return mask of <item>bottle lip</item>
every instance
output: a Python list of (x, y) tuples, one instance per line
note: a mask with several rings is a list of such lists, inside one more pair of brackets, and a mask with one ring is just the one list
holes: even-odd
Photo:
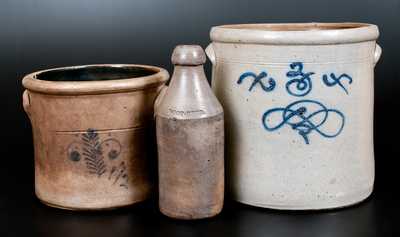
[(174, 65), (191, 66), (201, 65), (205, 63), (206, 61), (206, 56), (204, 51), (201, 46), (197, 45), (179, 45), (177, 46), (176, 46), (172, 53), (171, 60)]
[(340, 44), (361, 42), (375, 40), (379, 37), (379, 31), (377, 26), (369, 23), (348, 22), (340, 23), (316, 23), (294, 23), (272, 24), (244, 24), (224, 25), (212, 27), (210, 34), (211, 40), (215, 42), (234, 43), (240, 43), (286, 45), (297, 45)]

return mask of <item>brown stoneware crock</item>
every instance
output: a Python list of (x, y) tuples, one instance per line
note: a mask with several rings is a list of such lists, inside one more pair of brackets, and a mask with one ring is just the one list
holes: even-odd
[(25, 76), (22, 83), (26, 89), (23, 95), (23, 106), (31, 121), (34, 140), (35, 162), (35, 189), (37, 197), (46, 204), (54, 207), (77, 210), (93, 210), (114, 208), (129, 205), (146, 199), (150, 195), (152, 187), (151, 168), (156, 159), (155, 154), (156, 147), (154, 137), (153, 102), (169, 77), (168, 72), (160, 67), (140, 65), (88, 65), (53, 69), (36, 72)]

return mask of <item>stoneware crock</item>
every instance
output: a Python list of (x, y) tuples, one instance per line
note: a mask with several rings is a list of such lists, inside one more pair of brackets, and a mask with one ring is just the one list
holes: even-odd
[(152, 164), (156, 160), (155, 153), (156, 147), (154, 138), (153, 103), (160, 89), (168, 79), (168, 72), (162, 68), (140, 65), (88, 65), (83, 66), (59, 68), (32, 73), (24, 77), (23, 84), (26, 89), (23, 95), (23, 106), (31, 121), (33, 131), (35, 158), (35, 189), (37, 197), (48, 205), (66, 209), (87, 210), (106, 209), (129, 205), (146, 199), (151, 191), (152, 183), (150, 171)]
[(379, 34), (377, 26), (363, 23), (308, 23), (304, 24), (258, 24), (228, 25), (213, 27), (210, 34), (212, 42), (206, 51), (213, 64), (212, 87), (225, 110), (227, 144), (228, 182), (234, 199), (240, 202), (256, 206), (278, 209), (322, 209), (342, 207), (360, 202), (372, 193), (374, 181), (373, 119), (374, 82), (374, 67), (380, 57), (381, 49), (375, 42)]

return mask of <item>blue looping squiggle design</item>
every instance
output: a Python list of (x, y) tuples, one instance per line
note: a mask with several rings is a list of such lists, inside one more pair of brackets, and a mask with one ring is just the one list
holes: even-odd
[[(345, 117), (343, 113), (338, 110), (334, 109), (329, 109), (321, 103), (317, 101), (313, 100), (301, 100), (293, 102), (284, 108), (275, 108), (268, 110), (263, 114), (262, 118), (262, 122), (265, 129), (269, 131), (274, 131), (280, 128), (285, 125), (289, 125), (292, 129), (297, 131), (303, 138), (306, 144), (309, 144), (309, 139), (308, 135), (314, 131), (326, 138), (331, 138), (335, 137), (340, 134), (343, 129), (345, 122)], [(321, 129), (327, 121), (330, 113), (334, 113), (339, 116), (341, 120), (340, 125), (335, 133), (330, 134), (323, 131)], [(275, 126), (269, 126), (267, 120), (270, 115), (277, 112), (282, 113), (282, 121)], [(313, 111), (308, 107), (318, 108)]]
[[(294, 62), (290, 64), (290, 68), (293, 70), (287, 72), (286, 76), (290, 78), (295, 78), (293, 79), (292, 79), (286, 83), (286, 89), (289, 94), (293, 96), (298, 96), (298, 97), (307, 95), (312, 89), (312, 82), (310, 76), (316, 73), (312, 72), (304, 73), (303, 70), (303, 63), (301, 62)], [(294, 88), (292, 87), (295, 86)]]
[(248, 90), (248, 91), (252, 91), (253, 87), (254, 88), (258, 83), (264, 91), (269, 92), (273, 90), (275, 88), (276, 84), (275, 80), (274, 79), (270, 77), (268, 80), (268, 84), (270, 85), (266, 86), (263, 82), (262, 79), (267, 77), (269, 75), (264, 71), (263, 71), (258, 75), (254, 74), (256, 73), (250, 72), (246, 72), (242, 74), (239, 78), (237, 82), (237, 84), (241, 84), (245, 78), (251, 77), (254, 78), (254, 79), (251, 85)]
[(333, 72), (332, 74), (331, 72), (330, 77), (329, 79), (327, 74), (324, 74), (323, 76), (323, 80), (324, 84), (330, 87), (337, 85), (338, 85), (344, 90), (347, 95), (348, 93), (347, 89), (344, 86), (341, 81), (342, 79), (346, 79), (348, 80), (348, 84), (352, 84), (353, 81), (351, 77), (347, 74), (341, 74), (338, 78)]

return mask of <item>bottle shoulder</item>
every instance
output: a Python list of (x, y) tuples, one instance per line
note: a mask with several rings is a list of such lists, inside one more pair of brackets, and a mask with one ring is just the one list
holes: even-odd
[[(155, 104), (157, 104), (155, 111), (156, 115), (168, 118), (183, 119), (195, 119), (212, 117), (222, 113), (223, 109), (220, 103), (212, 91), (204, 75), (204, 71), (186, 72), (176, 72), (175, 70), (170, 85), (161, 94), (160, 101)], [(203, 67), (195, 69), (196, 70), (203, 70)]]

